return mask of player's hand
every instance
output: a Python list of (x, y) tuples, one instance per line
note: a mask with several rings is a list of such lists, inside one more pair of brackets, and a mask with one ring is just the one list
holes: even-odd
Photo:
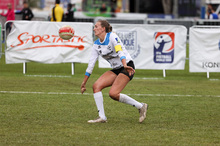
[(128, 66), (124, 66), (125, 70), (129, 73), (129, 76), (133, 75), (135, 72), (135, 71), (132, 67)]
[(83, 82), (81, 86), (81, 93), (83, 94), (86, 90), (85, 83)]

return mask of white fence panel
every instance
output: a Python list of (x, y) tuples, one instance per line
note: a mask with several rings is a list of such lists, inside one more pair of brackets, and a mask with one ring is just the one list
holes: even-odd
[(189, 71), (192, 72), (220, 72), (220, 27), (216, 26), (195, 26), (190, 28), (189, 50), (189, 60), (190, 58), (189, 65)]
[[(112, 24), (113, 32), (116, 32), (128, 51), (131, 55), (134, 60), (137, 69), (158, 69), (183, 70), (185, 66), (186, 52), (186, 45), (187, 31), (186, 27), (178, 25), (144, 25), (122, 24), (124, 25), (118, 24)], [(107, 61), (106, 61), (100, 57), (99, 60), (99, 67), (103, 68), (110, 67)]]
[[(78, 23), (56, 22), (32, 21), (13, 21), (12, 29), (7, 38), (7, 48), (5, 51), (6, 59), (6, 63), (20, 63), (34, 61), (32, 62), (47, 63), (60, 63), (71, 62), (88, 63), (89, 60), (88, 55), (90, 55), (90, 51), (93, 43), (92, 30), (93, 23)], [(64, 25), (69, 25), (73, 27), (75, 31), (74, 37), (69, 40), (62, 40), (59, 36), (58, 32), (59, 28)]]

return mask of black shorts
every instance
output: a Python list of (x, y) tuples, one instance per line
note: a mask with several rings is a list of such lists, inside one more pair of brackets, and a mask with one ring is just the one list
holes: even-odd
[[(134, 74), (130, 76), (129, 75), (129, 73), (123, 68), (125, 67), (122, 67), (118, 69), (112, 69), (111, 71), (115, 73), (117, 75), (120, 73), (122, 73), (129, 77), (130, 79), (131, 81), (132, 79), (134, 75)], [(127, 66), (129, 66), (133, 68), (134, 70), (135, 68), (133, 61), (129, 61), (127, 64)]]

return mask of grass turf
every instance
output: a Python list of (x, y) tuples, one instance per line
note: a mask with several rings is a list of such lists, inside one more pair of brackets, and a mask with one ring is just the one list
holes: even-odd
[(26, 75), (22, 75), (22, 64), (5, 64), (4, 59), (3, 55), (0, 61), (0, 145), (220, 145), (220, 78), (219, 73), (210, 73), (211, 80), (206, 78), (206, 73), (188, 73), (188, 60), (186, 63), (186, 69), (181, 71), (167, 71), (167, 78), (162, 78), (162, 71), (152, 70), (136, 70), (135, 79), (132, 80), (123, 91), (138, 101), (149, 103), (149, 109), (146, 120), (141, 124), (138, 123), (138, 112), (134, 107), (111, 100), (108, 96), (109, 88), (103, 90), (105, 111), (108, 118), (108, 123), (88, 124), (87, 120), (97, 117), (97, 111), (93, 97), (91, 88), (94, 81), (104, 72), (109, 69), (99, 69), (96, 64), (94, 71), (89, 80), (87, 86), (87, 90), (85, 95), (80, 95), (80, 87), (87, 64), (75, 64), (75, 75), (71, 76), (70, 64), (50, 64), (28, 63), (28, 70)]

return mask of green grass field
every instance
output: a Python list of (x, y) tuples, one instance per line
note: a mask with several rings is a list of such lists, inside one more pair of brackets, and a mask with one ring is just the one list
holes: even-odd
[(105, 111), (108, 118), (108, 123), (87, 124), (87, 120), (96, 118), (98, 114), (92, 94), (92, 85), (97, 78), (108, 69), (99, 69), (96, 65), (93, 73), (88, 81), (86, 94), (80, 95), (80, 86), (83, 79), (87, 64), (75, 64), (75, 75), (71, 75), (71, 67), (70, 63), (62, 64), (50, 64), (28, 63), (27, 75), (22, 74), (22, 64), (5, 64), (3, 55), (0, 62), (0, 145), (77, 145), (220, 145), (220, 73), (210, 73), (210, 79), (207, 79), (205, 73), (189, 73), (188, 64), (187, 60), (185, 70), (179, 71), (166, 71), (167, 77), (163, 79), (161, 70), (136, 70), (135, 78), (131, 81), (123, 91), (123, 93), (128, 94), (135, 99), (149, 104), (149, 108), (146, 120), (141, 124), (138, 122), (139, 114), (136, 108), (114, 101), (108, 97), (109, 88), (103, 90)]

